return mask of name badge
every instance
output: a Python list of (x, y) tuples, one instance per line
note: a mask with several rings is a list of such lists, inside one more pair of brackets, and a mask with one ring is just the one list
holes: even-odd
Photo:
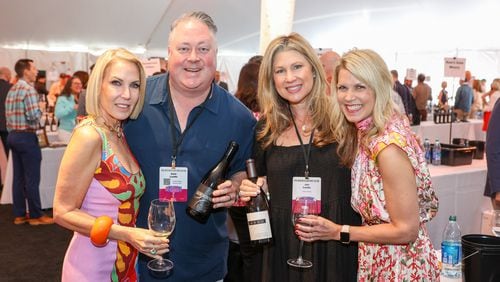
[(159, 198), (163, 201), (183, 202), (187, 202), (188, 195), (187, 191), (188, 183), (188, 167), (160, 167), (159, 172)]
[(306, 179), (305, 177), (293, 177), (292, 202), (299, 198), (305, 197), (310, 198), (315, 200), (318, 214), (321, 213), (321, 177), (310, 177)]

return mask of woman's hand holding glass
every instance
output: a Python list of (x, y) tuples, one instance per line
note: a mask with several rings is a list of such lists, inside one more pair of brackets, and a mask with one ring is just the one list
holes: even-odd
[[(291, 215), (292, 219), (292, 223), (294, 226), (296, 228), (305, 223), (300, 219), (309, 215), (317, 215), (318, 213), (317, 204), (314, 198), (310, 197), (301, 197), (296, 199), (292, 202)], [(302, 268), (310, 268), (314, 264), (310, 261), (303, 259), (302, 252), (304, 241), (299, 237), (300, 242), (299, 249), (299, 254), (297, 258), (293, 259), (288, 259), (287, 262), (290, 266)]]
[(295, 230), (297, 235), (302, 240), (306, 242), (311, 242), (319, 240), (325, 240), (323, 241), (334, 240), (340, 240), (341, 225), (339, 225), (327, 219), (317, 215), (308, 215), (300, 218)]
[[(148, 223), (150, 230), (154, 232), (157, 237), (168, 238), (174, 230), (176, 222), (176, 219), (173, 201), (161, 201), (160, 199), (156, 199), (151, 202), (148, 217)], [(172, 261), (165, 259), (157, 255), (156, 259), (149, 261), (147, 267), (153, 272), (167, 275), (174, 265)], [(154, 246), (149, 251), (150, 255), (154, 256), (159, 254), (159, 250)]]

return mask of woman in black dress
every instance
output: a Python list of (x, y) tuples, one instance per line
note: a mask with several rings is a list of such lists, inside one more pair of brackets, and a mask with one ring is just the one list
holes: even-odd
[(327, 84), (322, 66), (312, 47), (301, 35), (293, 33), (288, 36), (278, 37), (270, 43), (265, 53), (260, 70), (258, 98), (262, 115), (256, 129), (256, 139), (254, 152), (259, 178), (256, 184), (244, 179), (240, 188), (240, 195), (245, 202), (257, 194), (260, 186), (271, 195), (271, 221), (274, 243), (264, 248), (262, 259), (261, 281), (356, 281), (357, 261), (357, 244), (344, 244), (338, 241), (319, 241), (304, 244), (304, 258), (312, 261), (313, 266), (307, 269), (288, 266), (287, 259), (298, 257), (299, 241), (292, 224), (291, 209), (294, 183), (293, 178), (308, 179), (321, 179), (318, 195), (321, 195), (321, 217), (348, 225), (360, 225), (360, 219), (350, 206), (351, 189), (350, 184), (350, 170), (340, 165), (336, 150), (337, 144), (332, 130), (333, 118), (332, 100), (326, 93)]

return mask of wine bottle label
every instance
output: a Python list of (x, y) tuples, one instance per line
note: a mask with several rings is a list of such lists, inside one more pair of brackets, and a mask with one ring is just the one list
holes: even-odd
[(196, 210), (201, 211), (203, 210), (204, 211), (208, 210), (211, 204), (211, 197), (210, 197), (204, 193), (201, 192), (197, 190), (194, 196), (194, 205)]
[(269, 214), (267, 210), (265, 211), (261, 211), (257, 212), (247, 213), (247, 218), (250, 236), (251, 241), (272, 238), (272, 234), (270, 225)]

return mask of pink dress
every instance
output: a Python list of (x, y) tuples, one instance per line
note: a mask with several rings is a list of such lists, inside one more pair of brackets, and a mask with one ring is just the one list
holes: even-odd
[[(121, 165), (108, 143), (104, 133), (91, 122), (82, 122), (91, 125), (100, 133), (103, 145), (101, 162), (100, 166), (95, 172), (90, 186), (80, 209), (96, 217), (104, 215), (110, 216), (116, 224), (127, 226), (135, 226), (140, 197), (143, 193), (145, 188), (145, 181), (141, 171), (132, 175)], [(95, 247), (88, 236), (75, 232), (66, 253), (63, 266), (62, 277), (62, 282), (69, 281), (137, 281), (137, 276), (135, 267), (137, 258), (137, 251), (128, 243), (111, 239), (104, 247)]]
[[(376, 161), (378, 154), (390, 144), (394, 144), (406, 152), (415, 172), (420, 215), (420, 225), (417, 239), (409, 244), (399, 245), (379, 244), (359, 242), (358, 253), (358, 281), (438, 281), (439, 277), (438, 257), (429, 238), (425, 223), (434, 217), (438, 208), (438, 200), (432, 187), (429, 173), (422, 150), (413, 137), (407, 120), (394, 115), (383, 133), (371, 139), (368, 146), (361, 146), (352, 169), (352, 193), (351, 202), (352, 206), (362, 217), (363, 225), (373, 225), (391, 222), (386, 206), (383, 183)], [(358, 139), (372, 124), (371, 117), (355, 125), (358, 129)]]

